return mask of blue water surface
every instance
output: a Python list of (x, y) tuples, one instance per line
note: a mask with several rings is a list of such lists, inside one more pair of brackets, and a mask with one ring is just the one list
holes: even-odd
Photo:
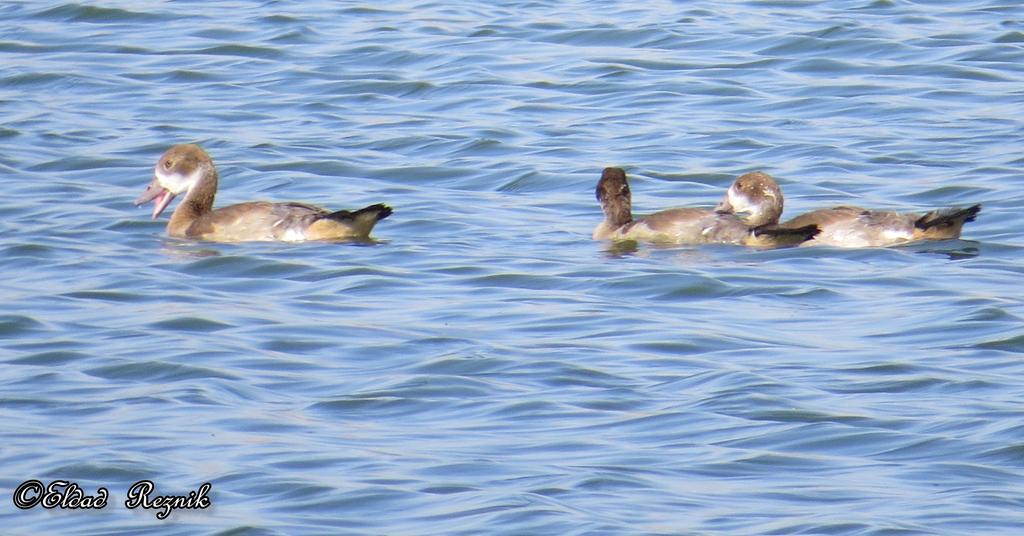
[[(0, 4), (0, 501), (3, 534), (275, 535), (650, 534), (723, 535), (1018, 535), (1024, 533), (1024, 215), (1024, 4), (1009, 0), (808, 0), (487, 2), (67, 1), (10, 1)], [(779, 178), (789, 215), (838, 203), (911, 211), (983, 203), (983, 211), (959, 239), (888, 249), (807, 248), (761, 251), (729, 246), (659, 248), (589, 240), (602, 216), (592, 193), (602, 168), (613, 164), (631, 173), (636, 211), (714, 204), (736, 175), (759, 168)], [(220, 205), (256, 199), (306, 201), (341, 210), (384, 201), (396, 209), (369, 244), (212, 244), (169, 239), (147, 208), (132, 207), (164, 149), (183, 142), (201, 142), (221, 169)], [(95, 511), (15, 507), (19, 484), (72, 481), (90, 495), (107, 488), (110, 504)], [(129, 488), (150, 479), (160, 496), (185, 495), (210, 482), (210, 508), (180, 509), (161, 521), (156, 509), (126, 508)]]

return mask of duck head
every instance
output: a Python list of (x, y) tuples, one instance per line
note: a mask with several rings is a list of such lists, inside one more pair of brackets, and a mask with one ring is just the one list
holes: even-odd
[(138, 206), (153, 201), (154, 205), (152, 218), (156, 219), (177, 195), (188, 192), (202, 180), (213, 180), (213, 189), (216, 190), (216, 172), (211, 159), (200, 146), (192, 144), (185, 144), (172, 147), (161, 156), (154, 170), (154, 177), (143, 193), (135, 200), (134, 205)]
[(601, 205), (609, 225), (623, 225), (632, 221), (631, 208), (631, 191), (624, 170), (616, 167), (610, 167), (604, 169), (596, 188), (596, 197)]
[(742, 217), (745, 223), (751, 227), (774, 224), (778, 223), (783, 211), (784, 202), (782, 192), (775, 180), (766, 173), (757, 171), (742, 175), (732, 184), (715, 210), (720, 213), (734, 213)]

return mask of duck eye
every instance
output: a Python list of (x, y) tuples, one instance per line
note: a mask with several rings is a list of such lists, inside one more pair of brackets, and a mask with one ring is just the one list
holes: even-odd
[(163, 168), (164, 167), (165, 169), (169, 169), (173, 166), (173, 162), (170, 160), (165, 160)]

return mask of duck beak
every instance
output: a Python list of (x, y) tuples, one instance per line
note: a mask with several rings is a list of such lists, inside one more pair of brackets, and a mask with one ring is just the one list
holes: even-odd
[(728, 193), (727, 193), (720, 202), (715, 208), (714, 210), (716, 213), (720, 213), (729, 214), (734, 213), (734, 208), (731, 203)]
[(136, 207), (154, 200), (155, 204), (151, 218), (155, 219), (163, 212), (176, 195), (164, 188), (155, 176), (143, 193), (133, 202)]

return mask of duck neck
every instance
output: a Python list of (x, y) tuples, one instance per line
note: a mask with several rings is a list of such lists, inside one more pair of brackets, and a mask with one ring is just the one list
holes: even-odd
[(218, 185), (218, 176), (216, 170), (211, 166), (205, 168), (200, 178), (188, 191), (173, 213), (167, 227), (170, 236), (186, 237), (191, 226), (196, 220), (211, 212)]
[(633, 221), (631, 210), (631, 200), (622, 198), (611, 198), (602, 203), (602, 207), (606, 217), (605, 222), (609, 228), (614, 229), (623, 226)]
[(778, 224), (783, 211), (782, 200), (776, 202), (764, 203), (758, 209), (745, 219), (745, 223), (750, 227), (759, 227), (767, 225), (773, 225)]

